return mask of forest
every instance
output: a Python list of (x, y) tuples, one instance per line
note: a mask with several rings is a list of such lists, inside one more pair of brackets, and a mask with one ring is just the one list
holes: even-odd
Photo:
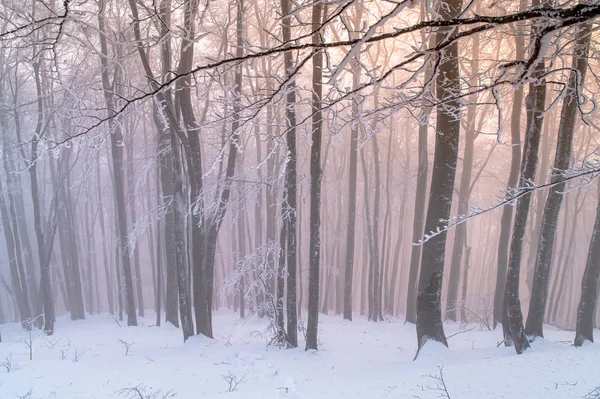
[(426, 347), (451, 346), (448, 331), (496, 331), (497, 344), (521, 355), (535, 349), (547, 331), (561, 330), (574, 347), (589, 346), (600, 323), (597, 310), (600, 273), (600, 120), (597, 112), (600, 90), (599, 1), (587, 0), (54, 0), (2, 0), (0, 12), (0, 332), (18, 322), (20, 334), (53, 337), (72, 321), (104, 316), (120, 327), (149, 325), (177, 330), (181, 344), (196, 336), (217, 340), (228, 327), (218, 324), (222, 314), (263, 324), (268, 348), (316, 350), (329, 343), (321, 337), (320, 319), (372, 323), (374, 334), (387, 323), (414, 325), (415, 360)]

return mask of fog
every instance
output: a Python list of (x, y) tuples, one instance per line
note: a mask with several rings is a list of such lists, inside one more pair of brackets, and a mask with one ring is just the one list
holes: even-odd
[[(75, 320), (109, 312), (120, 324), (137, 325), (136, 316), (153, 315), (156, 325), (170, 323), (182, 328), (184, 339), (199, 333), (211, 337), (222, 328), (211, 314), (224, 312), (269, 319), (277, 340), (298, 347), (298, 320), (307, 326), (307, 348), (316, 348), (318, 313), (377, 322), (406, 319), (431, 339), (440, 340), (430, 329), (438, 318), (493, 329), (502, 319), (506, 274), (517, 286), (523, 320), (527, 322), (537, 272), (542, 322), (567, 330), (577, 329), (585, 267), (598, 268), (591, 246), (598, 202), (597, 137), (598, 56), (597, 35), (591, 28), (599, 6), (571, 3), (553, 8), (554, 17), (539, 16), (527, 1), (467, 2), (448, 1), (448, 8), (438, 9), (435, 1), (350, 1), (323, 3), (253, 0), (217, 2), (165, 0), (46, 3), (30, 0), (0, 5), (0, 95), (1, 165), (0, 323), (38, 324), (49, 335), (61, 329), (61, 315)], [(524, 224), (524, 240), (512, 237), (518, 222)], [(441, 26), (429, 23), (453, 18), (471, 19)], [(538, 121), (539, 152), (533, 138)], [(554, 189), (558, 204), (548, 199)]]

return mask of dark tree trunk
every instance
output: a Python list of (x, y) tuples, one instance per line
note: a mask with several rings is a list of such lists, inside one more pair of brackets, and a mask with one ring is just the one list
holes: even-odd
[(526, 335), (533, 337), (543, 337), (543, 326), (547, 300), (558, 222), (566, 185), (564, 181), (564, 174), (570, 166), (573, 151), (572, 147), (576, 120), (579, 114), (580, 98), (579, 89), (584, 85), (586, 73), (591, 33), (591, 23), (586, 23), (579, 26), (575, 40), (572, 64), (572, 70), (566, 87), (561, 114), (556, 152), (551, 181), (557, 185), (551, 188), (547, 198), (542, 219), (529, 311), (525, 331)]
[[(237, 262), (239, 263), (247, 253), (246, 249), (245, 226), (246, 218), (243, 217), (245, 210), (245, 202), (243, 190), (240, 186), (238, 189), (238, 200), (237, 198), (238, 206), (237, 229), (237, 241), (234, 233), (232, 236), (232, 249), (233, 253), (237, 253)], [(245, 296), (244, 281), (245, 277), (240, 269), (240, 271), (238, 271), (240, 280), (238, 290), (237, 290), (239, 297), (239, 313), (242, 320), (245, 316), (245, 302), (244, 294)], [(234, 262), (234, 274), (236, 264)], [(243, 166), (241, 161), (239, 166)]]
[(183, 193), (182, 175), (180, 159), (176, 134), (172, 131), (171, 136), (171, 149), (173, 156), (173, 209), (172, 209), (175, 225), (175, 230), (174, 243), (176, 255), (177, 284), (180, 316), (184, 342), (194, 333), (191, 305), (188, 264), (186, 259), (187, 247), (185, 224), (185, 217), (186, 211)]
[[(137, 219), (136, 210), (135, 175), (133, 151), (134, 151), (134, 143), (133, 136), (130, 132), (131, 139), (126, 148), (126, 175), (128, 198), (128, 203), (130, 211), (130, 218), (132, 227), (136, 223)], [(138, 315), (143, 318), (145, 305), (144, 304), (142, 284), (141, 270), (139, 250), (139, 245), (137, 242), (133, 250), (133, 260), (135, 275), (135, 285), (138, 309)]]
[(67, 190), (67, 174), (70, 167), (70, 154), (63, 151), (62, 157), (57, 166), (54, 165), (55, 160), (50, 160), (50, 165), (51, 177), (57, 197), (58, 204), (56, 208), (59, 240), (67, 294), (71, 316), (71, 320), (85, 319), (80, 270), (79, 269), (77, 241), (74, 233), (75, 229), (73, 221), (73, 207), (70, 200), (70, 194)]
[(589, 247), (588, 256), (581, 284), (581, 295), (578, 308), (576, 325), (575, 346), (582, 346), (585, 341), (594, 342), (593, 329), (598, 303), (598, 295), (600, 276), (600, 183), (599, 186), (599, 200), (596, 212), (596, 217), (593, 231)]
[[(203, 250), (205, 245), (204, 226), (202, 219), (204, 204), (202, 198), (202, 161), (199, 134), (200, 127), (195, 115), (191, 93), (192, 76), (188, 75), (178, 81), (175, 97), (175, 103), (182, 118), (187, 137), (179, 136), (184, 142), (188, 178), (190, 185), (191, 207), (192, 211), (191, 220), (191, 260), (194, 290), (194, 308), (196, 319), (196, 328), (198, 333), (202, 333), (202, 324), (208, 316), (202, 311), (206, 309), (203, 287), (205, 283), (205, 276), (203, 268), (204, 255)], [(184, 16), (184, 35), (181, 42), (178, 72), (181, 76), (187, 74), (192, 68), (195, 48), (194, 43), (196, 19), (200, 1), (194, 0), (185, 3)], [(183, 317), (184, 310), (180, 308), (180, 313)], [(179, 283), (177, 288), (182, 289)], [(175, 229), (179, 228), (175, 223)], [(174, 159), (174, 163), (178, 162)]]
[[(510, 249), (504, 300), (503, 329), (505, 346), (514, 344), (517, 354), (521, 353), (529, 347), (529, 343), (524, 333), (523, 318), (521, 307), (519, 291), (521, 261), (531, 199), (531, 195), (526, 195), (519, 198), (517, 202)], [(527, 123), (519, 183), (519, 189), (525, 188), (531, 181), (535, 181), (536, 170), (544, 118), (543, 112), (545, 108), (546, 96), (546, 86), (544, 80), (538, 80), (530, 84), (529, 91), (526, 101)], [(540, 62), (534, 66), (533, 76), (540, 76), (545, 68), (544, 62)], [(538, 0), (533, 0), (533, 6), (539, 5)], [(535, 26), (533, 31), (538, 31), (539, 27)]]
[[(461, 267), (463, 264), (463, 253), (468, 245), (467, 240), (467, 221), (455, 227), (453, 246), (450, 266), (446, 310), (446, 317), (453, 321), (458, 321), (457, 316), (458, 312), (465, 304), (458, 302), (459, 285), (461, 274)], [(475, 147), (475, 141), (478, 135), (475, 129), (476, 123), (476, 105), (470, 105), (467, 111), (467, 125), (465, 139), (460, 185), (458, 193), (458, 207), (457, 211), (458, 215), (466, 215), (469, 211), (469, 198), (471, 190), (471, 180)], [(471, 56), (471, 68), (470, 87), (476, 87), (476, 83), (479, 66), (479, 35), (475, 34), (472, 39), (473, 40)], [(475, 104), (477, 100), (476, 96), (472, 95), (468, 103)], [(465, 282), (466, 269), (463, 269), (463, 280)]]
[[(235, 68), (235, 79), (232, 91), (233, 97), (233, 108), (230, 139), (225, 175), (221, 184), (217, 188), (220, 192), (217, 197), (216, 210), (203, 223), (203, 243), (204, 253), (201, 264), (202, 276), (202, 284), (195, 286), (195, 294), (201, 296), (196, 313), (197, 333), (213, 339), (212, 319), (215, 260), (218, 234), (225, 216), (231, 192), (232, 179), (235, 171), (236, 160), (238, 148), (239, 130), (241, 123), (241, 104), (242, 70), (238, 64)], [(243, 32), (244, 0), (237, 0), (236, 33), (236, 57), (242, 57), (244, 52)]]
[[(350, 151), (348, 185), (348, 220), (346, 234), (346, 244), (344, 278), (344, 319), (348, 320), (352, 320), (352, 297), (355, 249), (357, 189), (358, 136), (359, 126), (360, 103), (357, 98), (352, 98), (352, 118), (350, 138)], [(357, 53), (352, 65), (353, 90), (356, 90), (360, 83), (360, 71), (361, 69), (359, 59), (360, 53)], [(358, 27), (362, 18), (362, 4), (358, 3), (356, 11), (355, 27)]]
[[(306, 338), (306, 350), (317, 350), (318, 342), (317, 334), (318, 328), (319, 281), (321, 241), (320, 237), (321, 185), (322, 176), (321, 157), (321, 150), (323, 123), (321, 106), (322, 98), (323, 51), (318, 51), (313, 55), (312, 84), (312, 122), (310, 172), (310, 211), (309, 234), (309, 260), (308, 315)], [(323, 6), (320, 2), (312, 6), (312, 42), (315, 46), (322, 42), (321, 33), (323, 14)]]
[[(297, 254), (297, 166), (296, 133), (296, 116), (295, 112), (296, 102), (296, 82), (292, 79), (286, 86), (286, 107), (285, 111), (286, 127), (287, 160), (285, 174), (285, 197), (282, 203), (282, 214), (283, 222), (287, 224), (286, 229), (287, 290), (287, 339), (290, 347), (298, 347), (297, 328)], [(287, 43), (291, 40), (291, 6), (289, 0), (281, 0), (282, 16), (282, 31), (283, 41)], [(287, 74), (293, 74), (293, 54), (289, 52), (284, 52), (284, 66)]]
[[(372, 297), (373, 309), (372, 320), (377, 321), (383, 320), (381, 303), (382, 299), (382, 286), (381, 273), (382, 267), (380, 251), (380, 231), (379, 227), (380, 217), (380, 199), (381, 187), (380, 166), (379, 149), (376, 134), (371, 137), (373, 149), (373, 158), (375, 174), (374, 187), (373, 225), (371, 230), (373, 243), (373, 299)], [(379, 102), (375, 93), (375, 109), (377, 109)], [(376, 128), (376, 123), (373, 123), (373, 132)]]
[[(413, 244), (418, 242), (422, 239), (425, 225), (425, 216), (427, 199), (428, 161), (428, 120), (431, 109), (426, 107), (420, 117), (418, 133), (418, 164), (413, 223), (412, 240)], [(406, 301), (406, 322), (413, 323), (417, 322), (416, 307), (417, 292), (419, 273), (419, 267), (421, 263), (422, 249), (422, 245), (411, 245), (411, 251), (407, 292)], [(432, 72), (430, 66), (425, 71), (424, 81), (430, 81)], [(420, 11), (423, 20), (425, 16), (425, 8), (423, 3)], [(430, 41), (430, 48), (434, 43), (434, 36)], [(425, 42), (425, 36), (421, 37)]]
[[(547, 191), (537, 191), (532, 193), (531, 218), (526, 235), (526, 242), (529, 248), (528, 253), (524, 266), (525, 283), (530, 294), (532, 293), (535, 265), (537, 256), (545, 203), (547, 196)], [(554, 126), (558, 125), (556, 111), (557, 107), (550, 109), (546, 117), (547, 121), (543, 126), (540, 148), (540, 158), (538, 164), (538, 172), (536, 176), (537, 184), (542, 184), (546, 182), (546, 178), (550, 164), (550, 157), (552, 148), (552, 144), (556, 138), (554, 133), (556, 129), (550, 129), (550, 126)]]
[[(436, 138), (433, 170), (425, 228), (425, 233), (430, 234), (440, 228), (440, 220), (448, 220), (450, 215), (458, 154), (460, 127), (460, 101), (458, 97), (460, 90), (460, 79), (458, 61), (458, 43), (454, 42), (441, 52), (436, 79), (436, 97), (440, 103), (437, 107)], [(434, 340), (448, 346), (442, 324), (441, 297), (446, 240), (447, 232), (442, 232), (433, 236), (423, 244), (421, 266), (417, 297), (417, 319), (418, 353), (428, 340)], [(442, 19), (456, 18), (462, 7), (462, 0), (449, 0), (437, 10)], [(457, 33), (455, 29), (441, 28), (436, 34), (437, 43)]]
[[(191, 94), (191, 76), (188, 75), (178, 81), (175, 97), (175, 103), (182, 118), (187, 137), (179, 136), (186, 148), (185, 157), (187, 164), (187, 171), (190, 188), (192, 214), (191, 219), (191, 259), (194, 289), (194, 307), (196, 314), (196, 326), (198, 333), (202, 333), (201, 328), (207, 316), (202, 314), (202, 309), (206, 310), (202, 295), (212, 295), (212, 291), (208, 293), (203, 292), (199, 289), (204, 285), (203, 258), (204, 239), (202, 217), (203, 208), (202, 193), (202, 161), (199, 137), (200, 129), (194, 111)], [(176, 242), (179, 300), (179, 308), (184, 334), (184, 342), (194, 331), (191, 310), (191, 298), (189, 294), (189, 283), (186, 256), (187, 248), (185, 244), (187, 231), (180, 226), (177, 217), (181, 217), (183, 222), (187, 213), (183, 191), (182, 170), (177, 167), (179, 161), (175, 147), (177, 143), (177, 134), (175, 129), (171, 129), (171, 145), (173, 152), (174, 173), (173, 186), (175, 198), (180, 194), (175, 190), (180, 190), (181, 196), (181, 213), (175, 212), (176, 219), (175, 223), (176, 235), (181, 234), (182, 243)], [(180, 47), (180, 59), (178, 67), (178, 73), (183, 76), (191, 70), (194, 56), (194, 43), (196, 18), (200, 1), (194, 0), (185, 3), (183, 28), (184, 32)], [(183, 255), (179, 258), (179, 244)]]
[(34, 61), (33, 66), (36, 87), (37, 101), (37, 119), (36, 123), (35, 134), (31, 141), (31, 161), (29, 167), (29, 171), (31, 183), (31, 194), (33, 206), (34, 220), (34, 226), (38, 247), (38, 253), (40, 269), (40, 293), (39, 302), (36, 306), (36, 314), (43, 313), (43, 328), (46, 335), (52, 335), (54, 331), (55, 316), (55, 312), (52, 293), (52, 289), (50, 269), (50, 260), (56, 228), (56, 215), (54, 209), (51, 213), (48, 231), (44, 232), (42, 226), (40, 197), (37, 170), (39, 160), (38, 145), (42, 130), (44, 115), (44, 111), (42, 87), (39, 61)]
[[(497, 271), (495, 289), (493, 311), (493, 324), (495, 329), (497, 323), (502, 323), (504, 319), (504, 293), (506, 282), (512, 223), (513, 222), (514, 206), (503, 206), (500, 222), (500, 231), (498, 248)], [(521, 157), (521, 146), (519, 145), (521, 138), (521, 121), (523, 94), (524, 90), (521, 84), (514, 89), (513, 100), (511, 115), (511, 123), (510, 127), (511, 131), (511, 165), (507, 185), (508, 189), (515, 188), (518, 182)], [(515, 35), (515, 45), (516, 59), (521, 61), (524, 57), (524, 39), (522, 33)], [(521, 0), (520, 7), (522, 11), (527, 7), (527, 0)]]
[[(163, 241), (161, 231), (160, 224), (157, 224), (155, 237), (156, 241), (155, 243), (156, 253), (156, 272), (157, 278), (155, 296), (156, 326), (161, 326), (161, 317), (163, 289)], [(159, 188), (160, 186), (158, 178), (156, 183), (157, 191), (157, 204), (161, 204), (161, 197)], [(157, 166), (157, 176), (159, 175), (160, 171)]]
[[(176, 255), (174, 239), (176, 227), (171, 206), (165, 215), (163, 227), (164, 251), (164, 262), (166, 274), (165, 313), (165, 321), (177, 327), (179, 326), (179, 314), (176, 263)], [(170, 126), (165, 126), (163, 120), (165, 112), (160, 110), (161, 105), (167, 104), (171, 106), (172, 98), (171, 92), (167, 90), (164, 94), (163, 100), (154, 106), (153, 113), (153, 118), (158, 130), (158, 157), (160, 188), (162, 195), (162, 205), (167, 207), (173, 196), (172, 182), (173, 178), (173, 156), (170, 146)], [(164, 0), (160, 2), (161, 30), (162, 39), (161, 52), (161, 62), (163, 80), (172, 70), (172, 64), (171, 59), (172, 51), (170, 30), (171, 26), (171, 0)]]
[[(276, 296), (276, 340), (279, 345), (283, 345), (287, 341), (284, 323), (284, 302), (285, 280), (286, 243), (287, 241), (287, 221), (282, 220), (281, 224), (279, 257), (278, 259), (276, 281), (277, 279)], [(290, 346), (292, 345), (288, 342)]]
[[(123, 156), (123, 137), (121, 129), (121, 124), (112, 117), (110, 121), (112, 163), (114, 179), (114, 190), (115, 208), (117, 219), (117, 237), (120, 253), (122, 266), (125, 300), (125, 309), (127, 316), (127, 322), (128, 326), (137, 326), (137, 319), (135, 309), (134, 295), (127, 232), (127, 217), (125, 191)], [(112, 84), (109, 77), (108, 52), (104, 19), (104, 2), (101, 2), (98, 17), (101, 47), (102, 77), (102, 82), (105, 100), (110, 117), (116, 111), (116, 105), (112, 85), (119, 81), (118, 72), (120, 68), (117, 68)]]

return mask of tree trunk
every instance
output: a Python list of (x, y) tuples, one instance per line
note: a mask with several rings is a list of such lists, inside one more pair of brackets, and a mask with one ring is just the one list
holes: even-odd
[(97, 178), (96, 183), (97, 184), (98, 214), (101, 232), (102, 248), (102, 253), (103, 255), (102, 259), (104, 266), (105, 273), (106, 291), (107, 299), (109, 307), (109, 312), (112, 316), (114, 313), (113, 288), (113, 282), (110, 270), (110, 256), (108, 252), (107, 244), (108, 238), (106, 234), (105, 225), (104, 210), (101, 185), (100, 166), (100, 152), (98, 152), (96, 163), (98, 167), (96, 173)]
[[(497, 323), (502, 323), (504, 319), (504, 294), (507, 275), (508, 259), (511, 237), (511, 231), (513, 219), (514, 207), (511, 205), (503, 207), (500, 223), (500, 231), (498, 247), (497, 271), (494, 298), (493, 313), (493, 324), (495, 329)], [(521, 84), (514, 89), (513, 100), (511, 115), (511, 165), (507, 185), (507, 190), (516, 187), (518, 181), (521, 157), (521, 121), (523, 94), (524, 90)], [(515, 45), (516, 59), (521, 61), (524, 57), (524, 39), (522, 33), (518, 32), (515, 36)], [(520, 9), (523, 10), (527, 7), (527, 0), (521, 0)]]
[(179, 307), (184, 343), (194, 332), (191, 305), (188, 264), (186, 257), (187, 249), (185, 222), (185, 216), (186, 212), (183, 194), (182, 173), (179, 153), (177, 139), (175, 132), (171, 132), (171, 149), (173, 156), (173, 214), (175, 225), (174, 245), (176, 254), (176, 264)]
[(285, 279), (286, 244), (287, 240), (287, 223), (282, 217), (280, 235), (280, 244), (276, 278), (277, 282), (276, 293), (276, 340), (279, 345), (283, 345), (286, 343), (291, 346), (291, 344), (287, 338), (284, 325), (284, 301)]
[[(123, 137), (121, 129), (121, 124), (112, 117), (109, 122), (110, 127), (112, 162), (114, 178), (114, 194), (115, 206), (117, 217), (117, 226), (118, 244), (120, 251), (124, 284), (125, 304), (125, 309), (127, 316), (127, 322), (128, 326), (137, 326), (137, 321), (134, 298), (133, 283), (129, 253), (127, 231), (127, 217), (125, 191), (123, 156)], [(108, 73), (108, 52), (104, 19), (104, 2), (99, 3), (101, 9), (98, 15), (101, 47), (102, 77), (102, 82), (105, 99), (108, 111), (110, 115), (114, 114), (116, 107), (112, 86)], [(116, 72), (112, 83), (116, 86), (119, 79)], [(120, 71), (117, 67), (116, 71)]]
[(26, 327), (29, 319), (31, 319), (31, 311), (27, 294), (23, 284), (27, 278), (19, 273), (20, 269), (17, 263), (17, 258), (15, 254), (15, 242), (12, 227), (10, 223), (8, 210), (4, 196), (1, 179), (0, 180), (0, 216), (2, 220), (2, 226), (4, 233), (11, 277), (12, 290), (18, 310), (20, 320), (23, 327)]
[[(583, 190), (579, 190), (575, 198), (571, 230), (566, 234), (569, 234), (569, 241), (567, 247), (561, 260), (561, 266), (557, 267), (563, 270), (560, 276), (556, 292), (554, 305), (550, 309), (550, 320), (556, 320), (560, 304), (562, 303), (568, 302), (568, 299), (563, 297), (567, 281), (572, 279), (573, 272), (567, 275), (567, 271), (572, 270), (569, 266), (571, 264), (575, 241), (576, 233), (578, 225), (576, 222), (579, 215), (583, 207), (584, 201), (580, 201), (580, 196)], [(567, 210), (568, 208), (569, 197), (567, 197)], [(560, 297), (563, 301), (559, 300)]]
[[(350, 153), (348, 183), (348, 217), (346, 235), (346, 245), (344, 277), (344, 319), (348, 320), (352, 320), (352, 297), (355, 249), (357, 188), (358, 135), (359, 127), (360, 104), (357, 98), (353, 96), (352, 103), (352, 121), (350, 127)], [(356, 90), (360, 83), (360, 74), (361, 68), (359, 60), (360, 52), (356, 52), (355, 58), (352, 62), (352, 89)], [(362, 16), (363, 9), (362, 4), (357, 4), (354, 26), (358, 29)]]
[(36, 314), (43, 313), (43, 327), (45, 335), (52, 335), (54, 331), (55, 315), (55, 310), (53, 301), (50, 268), (50, 260), (56, 228), (56, 215), (55, 210), (51, 211), (50, 221), (48, 231), (44, 232), (42, 226), (40, 197), (37, 172), (37, 168), (39, 160), (38, 145), (42, 131), (42, 127), (44, 116), (44, 112), (42, 88), (40, 73), (40, 61), (33, 61), (33, 67), (36, 87), (37, 101), (37, 119), (36, 123), (35, 134), (31, 141), (31, 161), (29, 166), (29, 170), (31, 183), (31, 195), (33, 204), (34, 224), (38, 246), (38, 253), (40, 269), (40, 302), (36, 306)]
[[(128, 203), (130, 211), (130, 218), (132, 227), (136, 223), (137, 219), (136, 210), (135, 175), (133, 152), (134, 148), (133, 134), (130, 134), (131, 139), (126, 148), (127, 163), (126, 168), (126, 175), (128, 198)], [(135, 275), (135, 281), (138, 310), (138, 315), (143, 318), (145, 305), (144, 304), (142, 284), (141, 270), (139, 250), (139, 243), (136, 243), (133, 249), (133, 260)]]
[[(318, 342), (317, 334), (318, 330), (319, 279), (321, 242), (320, 236), (321, 186), (322, 175), (321, 158), (321, 150), (323, 123), (321, 106), (322, 98), (323, 51), (316, 51), (313, 56), (312, 83), (312, 122), (310, 172), (310, 209), (309, 242), (309, 271), (308, 316), (306, 336), (306, 350), (317, 350)], [(317, 45), (322, 43), (321, 30), (324, 11), (322, 3), (316, 3), (312, 8), (312, 44)]]
[[(578, 308), (576, 326), (576, 331), (574, 343), (577, 347), (581, 346), (587, 341), (594, 342), (594, 324), (598, 303), (598, 295), (600, 276), (600, 184), (598, 184), (599, 200), (596, 212), (596, 217), (588, 252), (588, 256), (581, 284), (581, 295)], [(565, 264), (565, 270), (568, 265)]]
[[(282, 214), (283, 222), (287, 223), (286, 230), (287, 289), (287, 340), (290, 347), (298, 347), (297, 330), (297, 246), (297, 207), (297, 161), (296, 138), (296, 116), (295, 112), (296, 102), (296, 85), (293, 79), (287, 84), (285, 106), (287, 157), (285, 176), (285, 197), (282, 203)], [(291, 6), (289, 0), (281, 0), (282, 22), (282, 33), (284, 44), (291, 41)], [(293, 54), (289, 52), (284, 52), (284, 67), (287, 74), (293, 74)]]
[[(460, 120), (457, 116), (460, 111), (460, 101), (458, 97), (460, 90), (460, 79), (458, 61), (458, 43), (454, 42), (441, 51), (436, 80), (436, 98), (439, 103), (437, 107), (436, 138), (433, 170), (425, 229), (426, 235), (435, 232), (440, 226), (440, 220), (448, 220), (450, 215), (458, 154), (460, 127)], [(417, 297), (417, 319), (418, 353), (429, 340), (435, 340), (447, 346), (446, 338), (443, 330), (441, 308), (441, 295), (447, 232), (442, 232), (433, 236), (423, 244), (421, 266)], [(449, 0), (437, 10), (443, 20), (457, 17), (462, 7), (462, 0)], [(436, 34), (437, 43), (457, 33), (456, 29), (448, 28), (440, 28)]]
[[(399, 311), (398, 306), (394, 306), (396, 303), (396, 285), (398, 282), (398, 275), (400, 271), (400, 258), (402, 251), (402, 247), (404, 243), (404, 237), (406, 214), (406, 206), (408, 195), (408, 182), (404, 181), (404, 188), (400, 202), (398, 225), (398, 230), (396, 239), (396, 243), (394, 247), (394, 255), (391, 256), (392, 249), (388, 248), (388, 261), (391, 274), (386, 302), (386, 310), (390, 315), (395, 316)], [(388, 189), (387, 197), (391, 196), (392, 155), (391, 151), (392, 147), (392, 137), (395, 135), (390, 131), (390, 140), (388, 144), (390, 150), (388, 153)], [(410, 158), (409, 139), (407, 133), (404, 132), (406, 138), (404, 142), (405, 147), (404, 170), (410, 170)], [(390, 215), (390, 238), (389, 242), (391, 245), (392, 239), (391, 225), (393, 219)]]
[[(196, 311), (198, 333), (213, 339), (212, 318), (214, 276), (216, 249), (219, 231), (225, 216), (231, 192), (231, 181), (234, 175), (238, 148), (239, 130), (241, 123), (241, 104), (242, 70), (238, 64), (235, 68), (235, 82), (232, 90), (233, 98), (233, 109), (228, 157), (223, 181), (216, 189), (221, 191), (217, 198), (216, 210), (203, 222), (204, 228), (203, 234), (204, 254), (202, 258), (202, 286), (195, 289), (195, 293), (201, 296), (200, 309)], [(244, 52), (243, 43), (244, 0), (237, 0), (236, 45), (236, 57), (242, 57)]]
[[(521, 261), (529, 211), (531, 199), (531, 195), (526, 195), (519, 198), (517, 202), (510, 249), (505, 292), (503, 323), (504, 341), (507, 346), (514, 343), (517, 354), (521, 353), (530, 346), (524, 333), (523, 320), (519, 292)], [(539, 147), (543, 125), (546, 96), (546, 82), (542, 79), (530, 83), (529, 91), (526, 101), (527, 123), (519, 183), (519, 189), (525, 188), (531, 181), (535, 181), (536, 168), (538, 161)], [(545, 68), (544, 62), (538, 62), (533, 71), (533, 76), (540, 76)], [(539, 0), (533, 0), (533, 6), (539, 5)], [(534, 26), (534, 31), (538, 31), (540, 27)], [(531, 37), (535, 37), (535, 32)]]
[(586, 73), (591, 33), (591, 23), (584, 23), (578, 27), (574, 47), (571, 73), (565, 91), (558, 134), (558, 138), (555, 158), (551, 181), (558, 184), (551, 188), (547, 198), (542, 219), (529, 311), (525, 331), (526, 335), (533, 337), (543, 337), (543, 325), (548, 295), (548, 290), (559, 216), (562, 205), (566, 184), (563, 180), (571, 162), (573, 138), (575, 133), (575, 123), (579, 114), (580, 98), (579, 89), (584, 85)]
[[(468, 246), (467, 239), (467, 220), (455, 227), (452, 255), (450, 265), (446, 310), (446, 317), (453, 321), (457, 321), (457, 311), (465, 305), (458, 302), (459, 286), (464, 249)], [(475, 141), (478, 135), (475, 130), (476, 122), (476, 105), (470, 105), (467, 110), (467, 125), (465, 137), (465, 146), (463, 157), (460, 185), (458, 193), (458, 207), (457, 211), (458, 215), (466, 215), (469, 211), (469, 198), (471, 190), (471, 180), (475, 147)], [(471, 66), (470, 87), (476, 87), (479, 64), (479, 35), (475, 34), (472, 39), (473, 41), (471, 55)], [(468, 103), (475, 104), (477, 100), (476, 95), (471, 95)], [(463, 270), (463, 281), (466, 273), (466, 269)]]
[(77, 252), (77, 241), (74, 232), (75, 227), (73, 223), (73, 209), (66, 186), (68, 186), (67, 178), (67, 174), (70, 167), (69, 162), (70, 156), (66, 149), (55, 167), (55, 160), (50, 160), (51, 179), (56, 193), (59, 204), (56, 209), (58, 225), (58, 231), (64, 274), (67, 295), (71, 316), (71, 320), (77, 320), (85, 318), (81, 281)]
[[(431, 108), (425, 108), (420, 116), (418, 134), (418, 164), (413, 223), (412, 240), (413, 244), (419, 242), (423, 237), (425, 222), (426, 202), (428, 171), (428, 121)], [(410, 259), (408, 285), (406, 300), (406, 322), (413, 323), (417, 321), (416, 307), (419, 267), (421, 263), (422, 249), (422, 245), (412, 245)], [(425, 70), (424, 82), (428, 82), (431, 78), (432, 71), (430, 66)], [(425, 15), (425, 7), (422, 3), (421, 12), (421, 18), (424, 19)], [(434, 44), (435, 34), (430, 40), (430, 48)], [(426, 37), (422, 36), (424, 43)]]

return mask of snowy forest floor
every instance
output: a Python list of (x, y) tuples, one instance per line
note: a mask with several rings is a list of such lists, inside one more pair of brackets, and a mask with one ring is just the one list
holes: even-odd
[[(0, 326), (3, 341), (0, 345), (0, 398), (52, 399), (126, 398), (130, 399), (197, 398), (314, 398), (331, 399), (364, 398), (446, 398), (437, 379), (441, 368), (450, 399), (508, 398), (582, 398), (600, 384), (600, 345), (591, 344), (578, 349), (572, 346), (573, 333), (546, 326), (546, 340), (537, 340), (524, 355), (517, 356), (512, 348), (496, 347), (502, 336), (500, 327), (494, 331), (481, 331), (478, 325), (462, 326), (447, 322), (445, 329), (449, 339), (450, 350), (436, 344), (428, 345), (417, 360), (413, 361), (416, 348), (415, 326), (394, 319), (374, 324), (357, 315), (354, 322), (343, 321), (340, 317), (320, 315), (320, 351), (306, 353), (303, 348), (288, 350), (266, 347), (267, 321), (254, 318), (243, 320), (229, 312), (217, 312), (214, 318), (215, 340), (195, 336), (183, 345), (181, 331), (171, 326), (154, 327), (154, 316), (139, 319), (140, 327), (121, 327), (108, 315), (88, 316), (88, 320), (73, 322), (63, 316), (58, 320), (54, 337), (44, 337), (37, 329), (32, 333), (33, 360), (29, 361), (29, 333), (14, 324)], [(137, 388), (139, 393), (128, 388)]]

